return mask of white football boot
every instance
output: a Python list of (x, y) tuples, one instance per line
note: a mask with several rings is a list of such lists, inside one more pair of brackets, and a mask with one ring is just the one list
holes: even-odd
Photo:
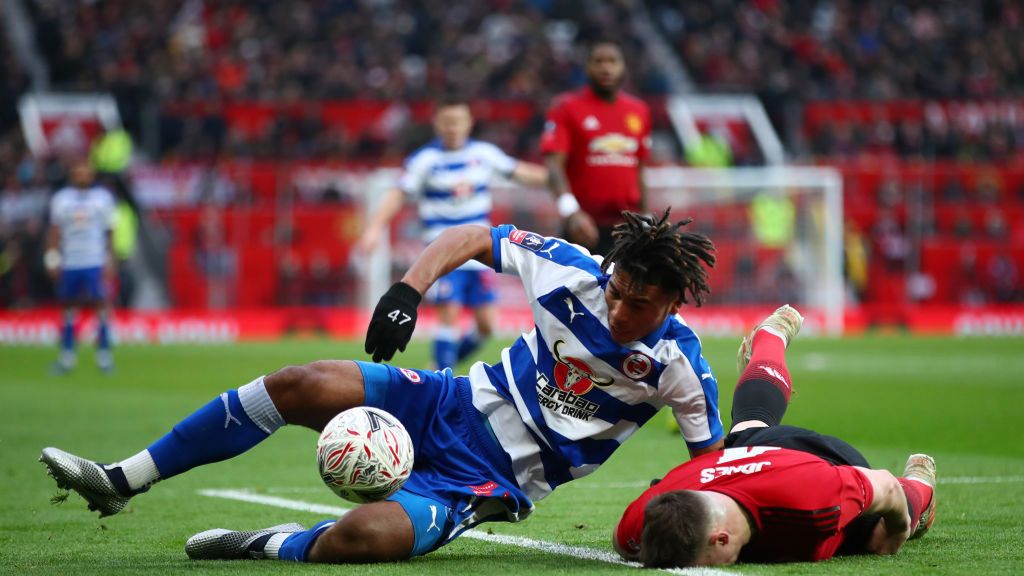
[(928, 485), (933, 489), (930, 501), (920, 515), (917, 528), (909, 539), (921, 538), (929, 529), (935, 519), (936, 495), (936, 465), (933, 458), (925, 454), (913, 454), (908, 457), (902, 477), (919, 481)]
[(803, 316), (794, 308), (787, 304), (778, 308), (769, 316), (755, 327), (742, 341), (737, 353), (737, 366), (739, 373), (743, 372), (750, 360), (752, 352), (752, 344), (755, 334), (763, 328), (768, 328), (775, 332), (784, 336), (788, 346), (799, 332), (803, 323)]
[(89, 510), (98, 511), (101, 517), (109, 516), (119, 513), (132, 497), (121, 494), (115, 487), (99, 464), (53, 447), (46, 447), (38, 460), (46, 465), (48, 474), (55, 479), (59, 488), (74, 491), (87, 501)]
[(292, 533), (304, 531), (305, 527), (296, 523), (289, 523), (258, 530), (246, 531), (234, 531), (220, 528), (208, 530), (198, 533), (189, 538), (185, 545), (185, 550), (189, 558), (196, 560), (214, 560), (259, 559), (264, 557), (262, 550), (249, 551), (249, 546), (256, 540), (262, 536), (280, 533)]

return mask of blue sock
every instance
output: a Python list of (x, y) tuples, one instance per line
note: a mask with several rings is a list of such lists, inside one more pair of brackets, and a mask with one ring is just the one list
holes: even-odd
[(163, 480), (198, 466), (224, 460), (243, 453), (268, 437), (273, 430), (268, 431), (253, 421), (243, 408), (238, 389), (224, 393), (181, 421), (168, 433), (147, 448)]
[(435, 363), (438, 369), (442, 369), (455, 366), (458, 361), (458, 338), (457, 333), (454, 328), (444, 326), (440, 326), (437, 330), (433, 344), (433, 354)]
[(457, 356), (457, 361), (460, 362), (468, 357), (478, 350), (483, 342), (483, 340), (475, 329), (465, 335), (461, 340), (458, 347)]
[(75, 318), (76, 314), (72, 311), (66, 311), (64, 314), (64, 319), (61, 337), (61, 350), (67, 352), (72, 352), (75, 347)]
[(282, 543), (278, 553), (278, 558), (282, 560), (300, 562), (306, 562), (310, 549), (318, 537), (332, 525), (337, 521), (332, 519), (323, 521), (317, 524), (312, 528), (303, 532), (298, 532), (291, 535)]
[(110, 349), (109, 322), (108, 314), (105, 312), (100, 312), (98, 315), (98, 323), (97, 346), (99, 350), (106, 351)]

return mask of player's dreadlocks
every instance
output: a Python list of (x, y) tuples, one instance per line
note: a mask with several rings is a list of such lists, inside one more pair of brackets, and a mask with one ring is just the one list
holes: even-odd
[(713, 243), (705, 236), (699, 233), (681, 232), (680, 228), (692, 222), (692, 217), (676, 223), (668, 222), (671, 208), (667, 208), (660, 218), (642, 215), (627, 211), (621, 212), (626, 221), (615, 226), (612, 233), (614, 244), (601, 265), (602, 273), (606, 272), (610, 264), (614, 262), (617, 269), (628, 273), (637, 290), (647, 285), (655, 285), (668, 292), (679, 292), (683, 303), (687, 303), (687, 292), (699, 308), (711, 290), (707, 283), (707, 272), (701, 262), (712, 268), (716, 262)]

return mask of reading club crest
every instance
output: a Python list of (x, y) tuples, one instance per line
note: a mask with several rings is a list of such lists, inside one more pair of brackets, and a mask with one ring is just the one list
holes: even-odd
[(404, 368), (399, 368), (400, 372), (410, 381), (417, 384), (421, 382), (421, 378), (419, 374), (415, 371)]
[(624, 359), (622, 366), (622, 372), (627, 376), (633, 380), (639, 380), (650, 374), (652, 367), (652, 362), (651, 358), (644, 354), (639, 352), (633, 352)]

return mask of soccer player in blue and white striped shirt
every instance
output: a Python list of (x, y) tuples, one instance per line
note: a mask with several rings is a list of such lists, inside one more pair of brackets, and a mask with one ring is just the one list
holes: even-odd
[(560, 238), (550, 238), (509, 226), (462, 225), (443, 232), (379, 301), (367, 333), (366, 350), (377, 361), (389, 359), (409, 342), (421, 297), (436, 280), (471, 259), (521, 279), (533, 310), (535, 328), (504, 350), (498, 363), (477, 362), (465, 378), (449, 370), (425, 371), (359, 361), (323, 361), (288, 367), (216, 397), (146, 449), (116, 464), (104, 466), (54, 448), (45, 448), (41, 458), (60, 485), (76, 490), (102, 515), (117, 514), (132, 497), (159, 480), (246, 452), (286, 423), (320, 430), (339, 412), (360, 405), (380, 408), (399, 418), (413, 439), (416, 464), (403, 488), (385, 500), (362, 505), (338, 520), (327, 520), (307, 530), (294, 524), (244, 533), (213, 529), (191, 537), (185, 548), (191, 558), (269, 558), (314, 562), (358, 562), (400, 560), (428, 553), (451, 541), (467, 528), (486, 521), (521, 521), (531, 513), (535, 504), (560, 485), (590, 474), (663, 406), (671, 407), (692, 457), (722, 448), (724, 436), (719, 414), (717, 381), (702, 354), (700, 339), (677, 313), (688, 300), (700, 305), (709, 291), (705, 266), (714, 264), (713, 247), (705, 236), (679, 231), (684, 222), (672, 224), (667, 213), (658, 219), (625, 212), (627, 221), (615, 229), (615, 244), (605, 259)]
[[(489, 186), (495, 176), (502, 176), (525, 185), (544, 186), (547, 182), (547, 170), (542, 166), (514, 159), (492, 144), (470, 138), (473, 122), (468, 102), (451, 97), (438, 103), (433, 121), (436, 138), (407, 157), (398, 186), (389, 192), (375, 212), (357, 246), (357, 250), (367, 254), (376, 248), (389, 223), (400, 210), (406, 198), (417, 201), (424, 242), (433, 242), (445, 229), (464, 224), (490, 225), (492, 202)], [(493, 330), (495, 315), (492, 272), (478, 262), (469, 261), (438, 280), (426, 296), (437, 309), (439, 326), (434, 335), (433, 360), (437, 368), (452, 367), (475, 352)], [(476, 329), (460, 335), (458, 313), (463, 306), (474, 309)]]
[(61, 335), (61, 352), (53, 371), (63, 374), (71, 370), (76, 363), (75, 340), (75, 326), (78, 307), (83, 305), (97, 310), (98, 325), (96, 363), (101, 370), (108, 372), (114, 367), (110, 346), (109, 309), (104, 274), (105, 267), (112, 265), (111, 236), (115, 204), (112, 196), (108, 190), (94, 183), (94, 173), (86, 161), (80, 161), (71, 168), (70, 183), (55, 194), (50, 201), (50, 225), (45, 263), (47, 268), (56, 278), (56, 293), (63, 307), (63, 325)]

